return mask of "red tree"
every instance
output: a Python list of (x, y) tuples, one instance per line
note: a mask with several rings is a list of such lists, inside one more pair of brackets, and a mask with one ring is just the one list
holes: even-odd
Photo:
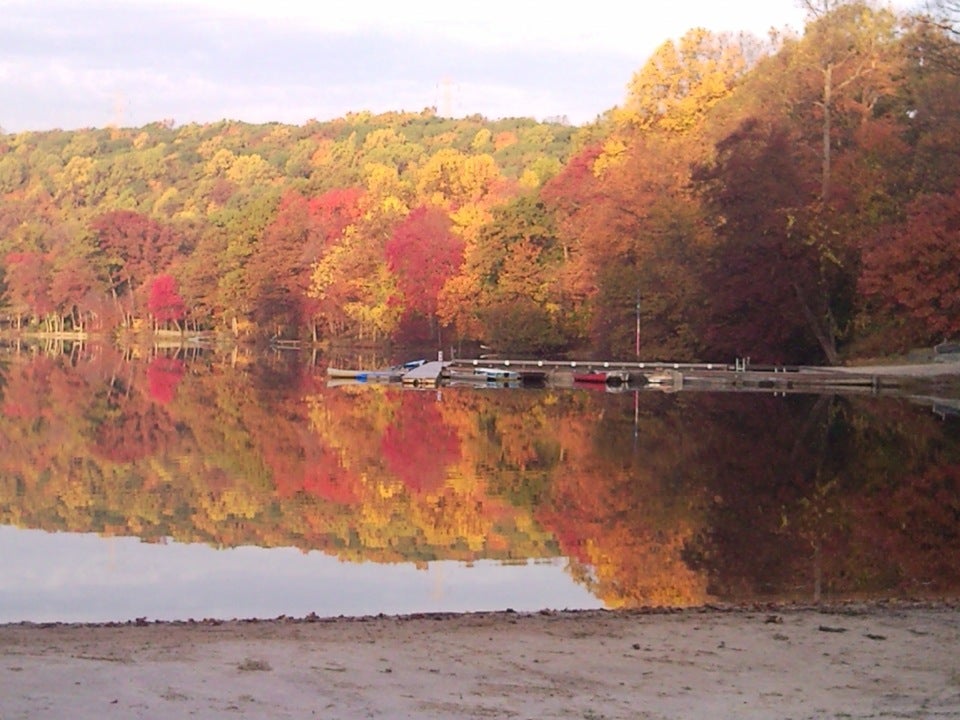
[(112, 211), (99, 216), (92, 223), (100, 249), (107, 257), (112, 292), (115, 298), (125, 294), (130, 296), (130, 315), (135, 313), (134, 296), (146, 279), (166, 268), (178, 251), (178, 239), (173, 230), (139, 213), (131, 211)]
[(348, 226), (356, 222), (362, 215), (360, 203), (364, 195), (364, 189), (356, 187), (333, 189), (319, 196), (308, 201), (307, 207), (311, 231), (322, 239), (326, 246), (340, 237)]
[(403, 295), (407, 320), (417, 316), (425, 320), (432, 330), (435, 324), (439, 293), (445, 282), (457, 273), (463, 260), (464, 241), (453, 233), (450, 220), (446, 213), (438, 208), (421, 206), (411, 212), (407, 218), (397, 226), (384, 248), (389, 270), (396, 275), (399, 288)]
[(860, 289), (883, 309), (895, 313), (904, 313), (917, 324), (917, 340), (937, 340), (960, 334), (960, 259), (957, 255), (957, 240), (960, 235), (960, 189), (952, 194), (940, 194), (920, 197), (910, 205), (906, 222), (882, 232), (864, 249)]
[(170, 274), (164, 274), (156, 277), (150, 284), (148, 307), (158, 324), (163, 323), (173, 322), (177, 329), (180, 330), (179, 322), (184, 316), (186, 311), (184, 302), (178, 292), (176, 280)]
[(696, 172), (694, 176), (716, 220), (718, 242), (712, 251), (703, 281), (707, 310), (702, 334), (709, 353), (716, 357), (749, 356), (761, 362), (839, 362), (835, 342), (835, 306), (841, 306), (842, 291), (850, 285), (845, 257), (846, 249), (820, 233), (811, 204), (817, 189), (809, 179), (816, 174), (803, 171), (803, 160), (795, 135), (779, 123), (750, 119), (717, 145), (717, 162)]
[(54, 308), (49, 291), (51, 268), (50, 257), (45, 253), (33, 251), (6, 254), (5, 262), (6, 270), (4, 280), (7, 287), (7, 298), (19, 326), (23, 316), (42, 317), (52, 312)]

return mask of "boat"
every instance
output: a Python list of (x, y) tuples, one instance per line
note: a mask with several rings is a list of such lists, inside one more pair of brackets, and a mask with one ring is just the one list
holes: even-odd
[(676, 380), (676, 373), (669, 370), (663, 370), (647, 373), (645, 377), (647, 384), (673, 384)]
[(573, 379), (575, 383), (614, 385), (628, 384), (630, 380), (629, 372), (620, 370), (611, 370), (597, 371), (592, 370), (584, 372), (577, 372), (573, 373)]
[(327, 376), (332, 379), (348, 379), (360, 382), (389, 382), (398, 381), (403, 378), (404, 371), (393, 369), (371, 370), (357, 370), (327, 367)]
[(520, 373), (516, 371), (489, 367), (478, 367), (465, 370), (454, 369), (448, 368), (444, 370), (443, 379), (454, 382), (493, 384), (519, 383), (521, 379)]
[(511, 382), (520, 380), (520, 372), (500, 368), (484, 367), (475, 368), (474, 372), (479, 375), (485, 376), (488, 382)]
[(607, 380), (607, 376), (605, 372), (590, 372), (573, 373), (573, 382), (595, 384), (606, 384)]
[(326, 382), (326, 387), (331, 388), (354, 386), (360, 386), (365, 384), (365, 381), (349, 378), (343, 378), (329, 377)]
[(645, 373), (643, 376), (646, 385), (669, 392), (679, 389), (683, 386), (683, 374), (677, 370), (665, 369)]
[(586, 392), (592, 392), (613, 394), (626, 393), (631, 391), (631, 387), (627, 384), (623, 383), (619, 383), (615, 384), (602, 382), (583, 382), (579, 383), (574, 383), (573, 387)]
[(329, 378), (338, 379), (357, 379), (359, 375), (363, 374), (363, 371), (346, 369), (341, 368), (327, 367), (326, 373)]
[(326, 369), (327, 377), (334, 379), (347, 379), (359, 382), (399, 382), (407, 372), (423, 365), (426, 360), (415, 360), (396, 366), (371, 370), (358, 370), (332, 367)]

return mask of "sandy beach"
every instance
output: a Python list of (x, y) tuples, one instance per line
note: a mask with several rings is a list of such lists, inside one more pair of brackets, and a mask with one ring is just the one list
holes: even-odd
[(0, 626), (0, 719), (201, 718), (743, 718), (960, 718), (960, 611), (952, 605), (924, 603), (803, 607), (711, 608), (677, 611), (500, 613), (347, 619), (316, 618), (85, 626), (23, 624)]

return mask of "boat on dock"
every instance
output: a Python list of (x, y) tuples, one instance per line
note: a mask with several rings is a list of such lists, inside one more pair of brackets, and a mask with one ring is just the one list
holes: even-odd
[(338, 368), (327, 368), (327, 376), (332, 379), (347, 379), (359, 382), (388, 382), (399, 381), (403, 376), (403, 372), (388, 369), (378, 370), (354, 370)]
[(574, 383), (609, 385), (614, 386), (628, 384), (630, 381), (630, 375), (628, 371), (620, 370), (604, 370), (600, 371), (590, 370), (585, 372), (573, 372), (573, 379)]
[(501, 368), (478, 367), (471, 370), (452, 370), (447, 367), (441, 377), (452, 382), (459, 382), (489, 384), (520, 383), (520, 374), (515, 370), (508, 370)]
[(415, 360), (401, 365), (371, 370), (328, 367), (325, 372), (329, 378), (340, 380), (352, 380), (358, 382), (400, 382), (408, 372), (425, 364), (426, 360)]
[(668, 369), (660, 369), (647, 372), (641, 375), (646, 385), (650, 386), (657, 389), (668, 392), (683, 388), (684, 378), (682, 373), (676, 370)]
[(488, 384), (501, 384), (518, 383), (522, 380), (520, 373), (516, 371), (498, 368), (480, 367), (469, 369), (455, 369), (447, 367), (440, 376), (445, 380), (461, 383)]

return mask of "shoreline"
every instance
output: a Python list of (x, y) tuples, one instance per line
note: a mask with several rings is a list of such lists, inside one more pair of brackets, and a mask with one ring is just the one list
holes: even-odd
[(960, 717), (960, 604), (954, 600), (910, 601), (809, 604), (710, 605), (692, 608), (518, 612), (428, 613), (402, 616), (322, 617), (105, 623), (20, 623), (0, 625), (0, 718), (176, 718), (194, 715), (209, 718), (309, 717), (456, 718), (774, 718)]
[(537, 616), (582, 619), (587, 620), (615, 616), (625, 618), (688, 615), (803, 612), (844, 615), (856, 615), (887, 611), (936, 610), (960, 612), (960, 598), (935, 597), (931, 598), (904, 598), (824, 600), (818, 601), (747, 601), (735, 603), (714, 602), (690, 606), (646, 606), (633, 608), (545, 609), (520, 611), (509, 608), (501, 610), (455, 611), (430, 611), (406, 613), (385, 613), (358, 615), (319, 615), (313, 612), (303, 616), (281, 615), (274, 617), (211, 617), (167, 620), (142, 617), (133, 619), (100, 621), (35, 621), (29, 620), (0, 622), (0, 631), (16, 628), (43, 630), (52, 628), (65, 629), (76, 628), (101, 629), (135, 627), (165, 627), (186, 628), (206, 626), (277, 624), (297, 625), (308, 624), (365, 623), (377, 621), (405, 622), (425, 620), (444, 621), (471, 618), (508, 621), (512, 619)]

